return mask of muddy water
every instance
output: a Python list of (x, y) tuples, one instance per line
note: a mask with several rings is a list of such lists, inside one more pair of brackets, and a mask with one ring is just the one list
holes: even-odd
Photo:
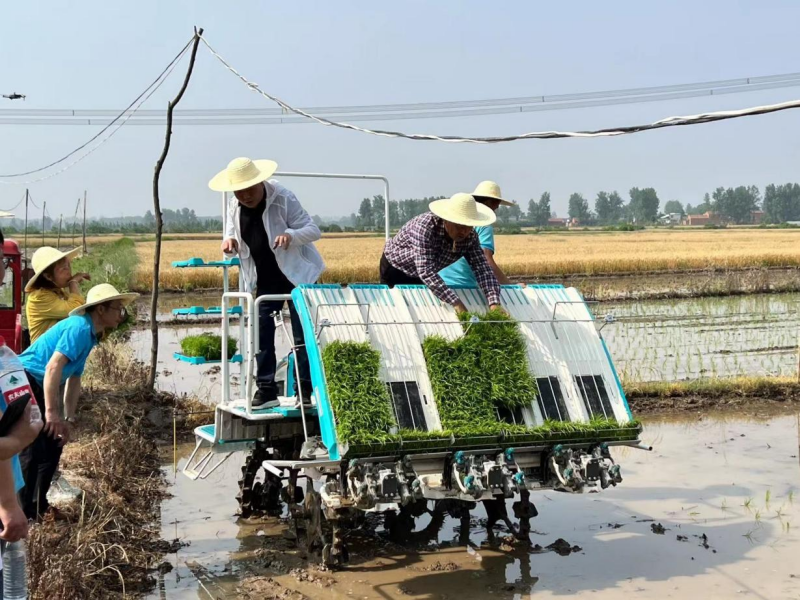
[(459, 545), (457, 523), (448, 520), (435, 541), (423, 550), (385, 545), (374, 536), (350, 545), (351, 564), (344, 572), (322, 572), (300, 558), (281, 534), (286, 524), (275, 518), (242, 523), (233, 516), (241, 456), (234, 456), (207, 480), (193, 482), (166, 466), (174, 497), (164, 503), (162, 511), (163, 536), (189, 544), (169, 557), (176, 569), (163, 577), (161, 588), (152, 598), (264, 598), (295, 590), (311, 598), (422, 598), (429, 599), (586, 597), (595, 599), (640, 598), (800, 598), (800, 464), (798, 460), (799, 416), (779, 415), (754, 420), (718, 415), (681, 421), (665, 420), (647, 422), (643, 439), (657, 448), (652, 454), (630, 449), (616, 451), (625, 479), (620, 487), (597, 494), (576, 495), (542, 492), (532, 495), (540, 514), (533, 521), (533, 542), (545, 547), (560, 538), (581, 549), (568, 556), (505, 546), (493, 549), (486, 546), (481, 509), (474, 510), (468, 546)]

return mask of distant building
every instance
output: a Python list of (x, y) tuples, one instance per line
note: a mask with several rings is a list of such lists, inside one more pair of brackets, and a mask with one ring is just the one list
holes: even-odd
[(553, 228), (566, 228), (568, 219), (562, 218), (553, 217), (548, 219), (547, 226)]
[(680, 224), (683, 216), (682, 213), (669, 213), (659, 217), (659, 223), (665, 225), (675, 225)]
[(751, 211), (751, 223), (754, 224), (761, 224), (763, 220), (765, 215), (764, 211)]
[(688, 215), (685, 221), (686, 224), (690, 226), (719, 225), (725, 224), (725, 220), (723, 216), (717, 213), (708, 211), (700, 215)]

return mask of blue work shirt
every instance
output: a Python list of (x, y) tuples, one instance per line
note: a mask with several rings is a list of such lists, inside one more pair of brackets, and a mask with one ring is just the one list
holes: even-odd
[(63, 367), (60, 385), (64, 384), (72, 376), (82, 376), (87, 358), (98, 341), (90, 314), (69, 317), (59, 322), (44, 333), (24, 352), (19, 357), (25, 370), (43, 387), (46, 367), (55, 352), (59, 352), (68, 358), (68, 363)]
[[(477, 281), (466, 259), (462, 258), (441, 270), (439, 274), (442, 278), (448, 287), (459, 286), (478, 287)], [(481, 248), (491, 250), (493, 254), (495, 250), (494, 242), (493, 225), (474, 227), (478, 237)]]

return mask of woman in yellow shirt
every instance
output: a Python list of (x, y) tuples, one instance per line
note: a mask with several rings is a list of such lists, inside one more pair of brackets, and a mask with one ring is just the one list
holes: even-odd
[(82, 252), (80, 248), (64, 253), (55, 248), (46, 246), (38, 249), (32, 257), (32, 265), (34, 273), (25, 288), (27, 294), (26, 307), (27, 322), (32, 343), (57, 322), (67, 317), (71, 311), (85, 303), (85, 299), (80, 292), (80, 282), (91, 279), (87, 273), (72, 274), (71, 260)]

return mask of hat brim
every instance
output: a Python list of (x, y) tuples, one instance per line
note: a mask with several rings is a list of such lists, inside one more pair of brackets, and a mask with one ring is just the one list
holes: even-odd
[(88, 303), (76, 308), (69, 313), (69, 316), (77, 316), (84, 315), (87, 309), (90, 307), (111, 302), (117, 300), (121, 300), (126, 307), (132, 303), (135, 299), (139, 297), (139, 293), (125, 293), (108, 297), (94, 302)]
[(516, 202), (506, 200), (502, 198), (491, 196), (487, 196), (477, 195), (473, 194), (473, 197), (477, 200), (475, 201), (490, 200), (499, 201), (500, 205), (508, 206), (512, 206), (516, 205)]
[(262, 159), (252, 161), (258, 171), (258, 175), (248, 180), (234, 184), (231, 184), (227, 175), (227, 169), (222, 170), (209, 181), (208, 186), (212, 191), (227, 192), (233, 192), (241, 190), (263, 182), (269, 179), (277, 170), (278, 166), (275, 161)]
[(73, 259), (81, 254), (83, 249), (79, 247), (65, 253), (61, 253), (61, 255), (50, 262), (32, 276), (26, 284), (24, 290), (27, 294), (33, 291), (33, 285), (38, 279), (49, 267), (65, 258)]
[(495, 213), (489, 208), (479, 203), (475, 203), (478, 214), (474, 219), (457, 213), (452, 210), (452, 206), (449, 199), (434, 200), (429, 204), (429, 208), (434, 214), (447, 221), (461, 225), (474, 227), (491, 225), (496, 219)]

